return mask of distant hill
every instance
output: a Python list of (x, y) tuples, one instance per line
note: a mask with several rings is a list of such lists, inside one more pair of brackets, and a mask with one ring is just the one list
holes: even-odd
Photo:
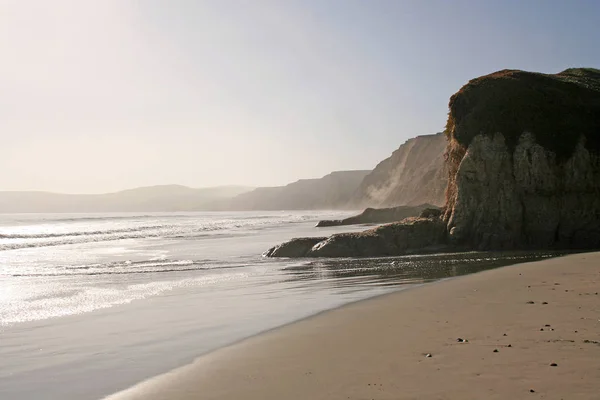
[(197, 189), (179, 185), (163, 185), (159, 186), (144, 187), (104, 194), (64, 194), (45, 192), (26, 191), (22, 192), (0, 192), (0, 213), (16, 213), (39, 212), (53, 213), (68, 212), (137, 212), (168, 211), (191, 211), (204, 209), (207, 204), (233, 197), (253, 189), (239, 186), (228, 186)]
[(290, 210), (313, 209), (332, 209), (345, 208), (362, 181), (371, 171), (365, 170), (358, 170), (354, 171), (343, 171), (333, 172), (319, 179), (305, 179), (280, 187), (262, 187), (246, 193), (241, 194), (227, 201), (215, 205), (215, 209), (240, 210)]
[(379, 163), (371, 173), (363, 180), (352, 199), (350, 204), (353, 208), (376, 207), (392, 207), (402, 205), (417, 205), (427, 203), (442, 207), (445, 202), (445, 192), (448, 180), (444, 157), (447, 141), (443, 133), (419, 136), (408, 140), (403, 144), (388, 158)]
[(321, 178), (299, 180), (284, 186), (252, 188), (237, 186), (228, 186), (197, 189), (179, 185), (168, 185), (144, 187), (104, 194), (63, 194), (44, 192), (0, 192), (0, 213), (39, 212), (116, 212), (191, 211), (310, 210), (323, 209), (363, 209), (369, 207), (381, 208), (405, 205), (414, 206), (427, 203), (439, 206), (444, 205), (447, 176), (443, 157), (447, 142), (443, 134), (420, 136), (410, 139), (403, 144), (388, 158), (379, 163), (374, 170), (335, 171)]

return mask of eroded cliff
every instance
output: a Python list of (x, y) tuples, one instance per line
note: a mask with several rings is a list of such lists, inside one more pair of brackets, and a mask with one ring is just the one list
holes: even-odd
[(451, 98), (447, 131), (449, 180), (445, 218), (450, 242), (481, 249), (534, 248), (595, 248), (600, 246), (600, 71), (588, 69), (571, 69), (555, 75), (538, 74), (520, 71), (502, 71), (472, 80)]
[(447, 141), (443, 133), (419, 136), (408, 140), (397, 149), (391, 156), (379, 163), (371, 173), (365, 177), (352, 200), (352, 204), (355, 208), (374, 207), (389, 207), (401, 205), (417, 205), (427, 203), (441, 207), (445, 202), (445, 191), (447, 184), (447, 172), (445, 168), (444, 157)]

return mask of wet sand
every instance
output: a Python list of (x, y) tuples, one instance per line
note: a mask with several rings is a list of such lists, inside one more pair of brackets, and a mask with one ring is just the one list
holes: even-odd
[(157, 377), (110, 397), (111, 400), (153, 399), (431, 399), (600, 399), (600, 253), (585, 253), (507, 267), (426, 285), (342, 307), (243, 341), (200, 358), (192, 364)]

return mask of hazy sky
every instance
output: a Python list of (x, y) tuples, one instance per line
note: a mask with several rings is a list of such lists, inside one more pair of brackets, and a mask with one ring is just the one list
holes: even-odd
[(600, 1), (504, 0), (500, 1), (306, 0), (241, 1), (77, 0), (0, 0), (0, 190), (44, 190), (66, 192), (104, 192), (139, 186), (174, 183), (198, 187), (226, 184), (265, 185), (283, 184), (301, 178), (322, 176), (333, 170), (372, 168), (410, 137), (441, 131), (446, 121), (448, 97), (470, 79), (505, 67), (556, 73), (570, 66), (600, 67)]

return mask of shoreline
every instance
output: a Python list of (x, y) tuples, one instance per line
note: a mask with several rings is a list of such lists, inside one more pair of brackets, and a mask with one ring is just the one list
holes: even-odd
[[(518, 264), (416, 286), (348, 304), (264, 332), (206, 354), (188, 365), (150, 379), (106, 398), (112, 400), (153, 399), (319, 399), (373, 399), (421, 398), (467, 399), (521, 397), (540, 395), (544, 398), (591, 398), (600, 391), (600, 331), (600, 261), (600, 253), (577, 253), (530, 263)], [(469, 343), (457, 343), (457, 338), (467, 339)]]

